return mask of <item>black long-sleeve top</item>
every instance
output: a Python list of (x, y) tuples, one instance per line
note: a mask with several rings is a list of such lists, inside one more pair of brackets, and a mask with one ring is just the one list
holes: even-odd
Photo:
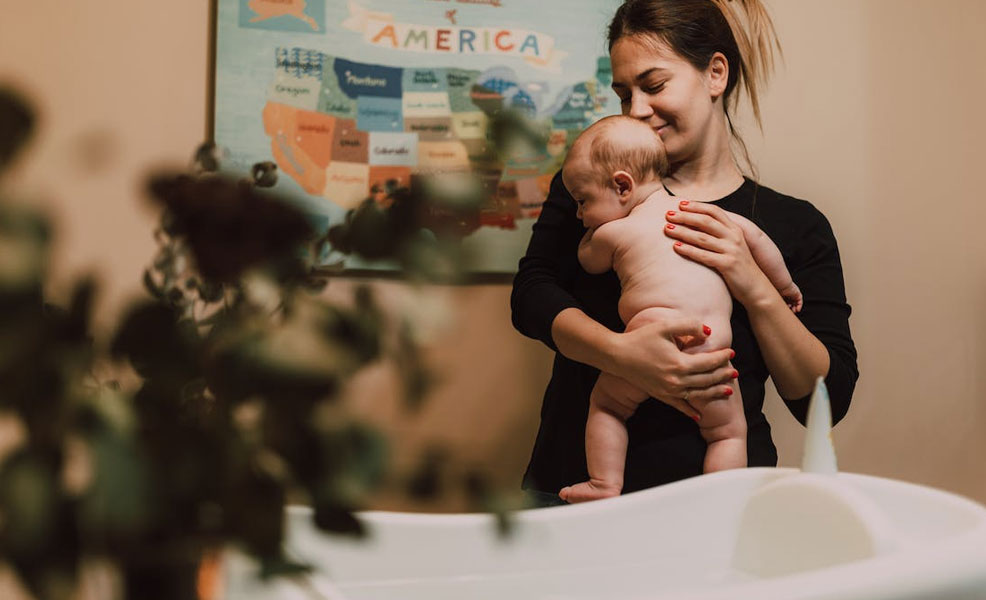
[[(610, 329), (621, 333), (625, 329), (617, 310), (621, 284), (613, 271), (599, 275), (586, 274), (577, 260), (577, 247), (586, 230), (576, 216), (576, 204), (562, 183), (560, 172), (555, 177), (512, 286), (511, 304), (513, 325), (524, 335), (540, 340), (556, 352), (551, 379), (544, 394), (539, 431), (523, 482), (523, 488), (555, 493), (562, 487), (588, 479), (583, 442), (590, 395), (599, 370), (567, 358), (558, 352), (551, 335), (552, 320), (563, 310), (574, 306)], [(843, 275), (836, 240), (827, 219), (810, 203), (784, 195), (747, 179), (736, 191), (713, 203), (726, 210), (750, 218), (775, 242), (804, 298), (804, 305), (797, 317), (827, 348), (831, 364), (825, 381), (830, 395), (834, 423), (846, 414), (858, 374), (855, 349), (849, 327), (850, 306), (846, 302)], [(623, 492), (629, 492), (701, 474), (706, 445), (695, 422), (668, 405), (652, 398), (642, 403), (627, 423), (629, 438)], [(748, 427), (748, 465), (753, 466), (775, 466), (778, 461), (769, 426), (762, 411), (767, 370), (744, 307), (734, 300), (731, 322), (735, 359)], [(795, 417), (804, 425), (809, 397), (783, 399)], [(654, 243), (669, 243), (662, 230), (654, 231)]]

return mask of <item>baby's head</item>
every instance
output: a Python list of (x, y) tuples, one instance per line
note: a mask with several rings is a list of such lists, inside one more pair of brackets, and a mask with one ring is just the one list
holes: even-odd
[(668, 163), (664, 145), (657, 133), (646, 123), (629, 117), (618, 115), (604, 118), (590, 126), (578, 136), (570, 150), (563, 165), (563, 183), (579, 205), (578, 216), (586, 227), (597, 227), (606, 222), (624, 217), (653, 190), (654, 186), (644, 184), (660, 183), (662, 177), (667, 174)]

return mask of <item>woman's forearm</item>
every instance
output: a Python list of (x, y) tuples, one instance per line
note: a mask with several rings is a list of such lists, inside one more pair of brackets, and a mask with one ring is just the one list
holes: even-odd
[(795, 399), (804, 397), (812, 392), (816, 378), (828, 375), (830, 358), (826, 348), (802, 323), (788, 307), (783, 298), (764, 277), (766, 285), (760, 297), (746, 306), (750, 322), (768, 371), (780, 396), (785, 399)]
[(614, 360), (614, 346), (616, 333), (596, 321), (577, 308), (568, 308), (559, 312), (552, 323), (551, 332), (553, 340), (557, 348), (565, 357), (594, 367), (603, 371), (612, 371)]

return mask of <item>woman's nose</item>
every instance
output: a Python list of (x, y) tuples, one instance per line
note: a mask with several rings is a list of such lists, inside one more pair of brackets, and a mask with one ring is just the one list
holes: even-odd
[(631, 95), (629, 109), (626, 116), (638, 119), (647, 118), (653, 114), (653, 109), (647, 102), (643, 94), (634, 93)]

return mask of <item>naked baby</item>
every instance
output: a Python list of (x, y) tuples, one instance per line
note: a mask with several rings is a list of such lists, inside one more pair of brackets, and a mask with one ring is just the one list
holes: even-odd
[[(733, 340), (730, 324), (732, 299), (725, 283), (716, 271), (678, 255), (663, 233), (668, 211), (677, 209), (678, 199), (667, 193), (661, 179), (667, 173), (668, 163), (661, 138), (646, 124), (623, 115), (604, 118), (585, 130), (574, 143), (563, 166), (563, 182), (578, 204), (577, 215), (587, 229), (578, 249), (578, 260), (588, 273), (602, 273), (614, 269), (622, 285), (618, 311), (628, 331), (662, 318), (697, 317), (712, 330), (702, 344), (681, 344), (685, 352), (704, 352), (728, 348)], [(568, 502), (583, 502), (621, 494), (628, 437), (625, 422), (649, 395), (616, 376), (602, 372), (591, 393), (585, 441), (589, 481), (563, 488), (558, 495)], [(731, 394), (724, 399), (711, 401), (701, 411), (698, 428), (708, 445), (704, 463), (705, 473), (746, 466), (746, 424), (739, 387), (735, 378), (730, 384)], [(801, 310), (802, 296), (790, 275), (776, 246), (755, 224), (741, 216), (729, 214), (744, 232), (745, 240), (755, 260), (793, 311)]]

